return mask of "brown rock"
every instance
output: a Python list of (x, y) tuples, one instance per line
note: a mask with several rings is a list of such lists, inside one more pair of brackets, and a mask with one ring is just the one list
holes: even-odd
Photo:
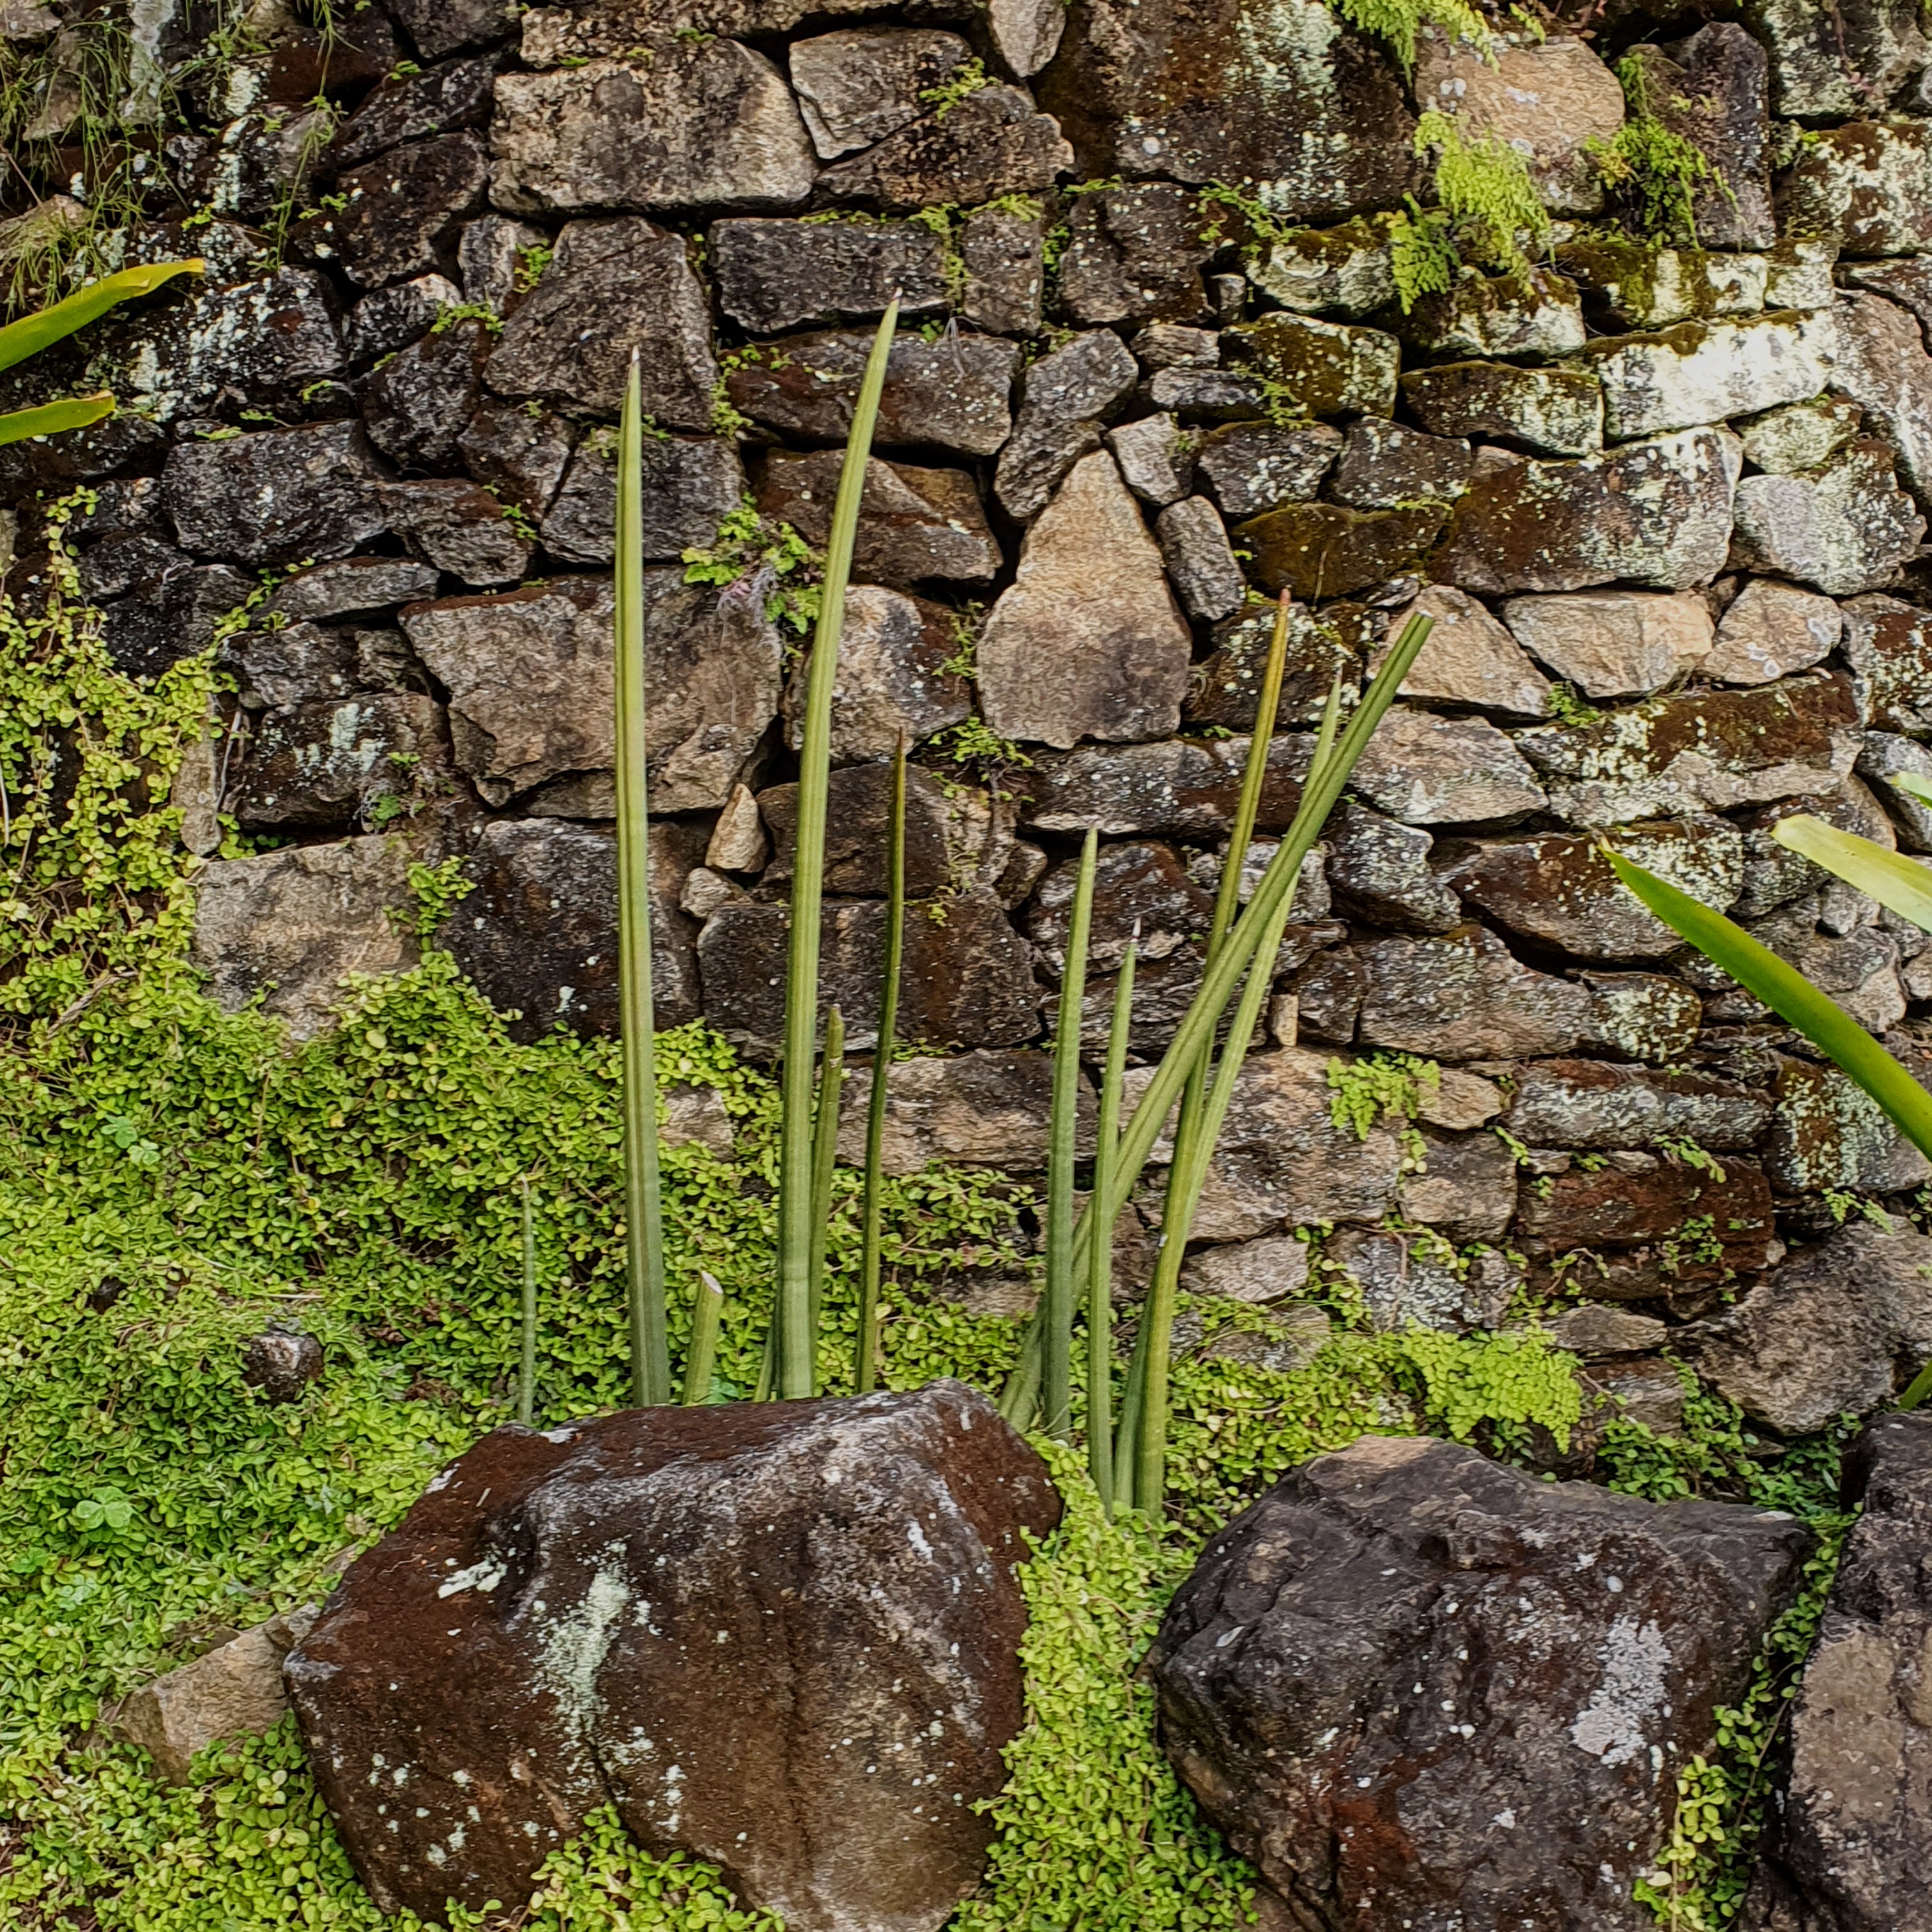
[[(1081, 833), (1091, 826), (1103, 836), (1140, 836), (1184, 838), (1227, 835), (1234, 814), (1249, 748), (1249, 739), (1238, 736), (1203, 742), (1176, 740), (1123, 748), (1084, 747), (1060, 757), (1044, 756), (1011, 779), (1025, 821), (1044, 830)], [(1274, 738), (1270, 744), (1258, 807), (1258, 830), (1285, 830), (1298, 805), (1311, 752), (1310, 735), (1292, 733)]]
[[(1910, 733), (1932, 729), (1932, 616), (1922, 609), (1891, 597), (1870, 596), (1853, 598), (1843, 608), (1844, 654), (1852, 668), (1854, 689), (1870, 723), (1887, 730)], [(1816, 627), (1826, 628), (1821, 615)]]
[(232, 776), (229, 802), (240, 824), (252, 829), (308, 829), (382, 821), (382, 801), (398, 806), (405, 799), (448, 783), (450, 752), (448, 734), (440, 706), (420, 692), (392, 692), (305, 704), (265, 713), (256, 724), (240, 770)]
[[(895, 591), (861, 584), (849, 591), (839, 652), (830, 734), (830, 756), (836, 763), (890, 758), (902, 730), (911, 746), (971, 716), (970, 686), (956, 667), (963, 647), (953, 612)], [(788, 690), (785, 707), (788, 740), (796, 749), (801, 742), (802, 709), (810, 660), (802, 661)]]
[(710, 236), (722, 312), (752, 334), (766, 335), (859, 321), (880, 316), (896, 292), (901, 300), (901, 322), (946, 308), (944, 249), (939, 235), (919, 224), (738, 219), (714, 223)]
[[(1208, 931), (1214, 904), (1210, 894), (1192, 880), (1178, 853), (1166, 844), (1131, 841), (1102, 846), (1096, 858), (1089, 961), (1092, 970), (1118, 968), (1128, 943), (1135, 942), (1141, 959), (1160, 960)], [(1070, 859), (1049, 871), (1028, 909), (1024, 928), (1054, 971), (1063, 968), (1079, 863)]]
[(1745, 477), (1737, 487), (1732, 559), (1738, 567), (1793, 578), (1836, 598), (1882, 588), (1896, 581), (1902, 566), (1916, 556), (1926, 526), (1911, 497), (1896, 485), (1892, 452), (1876, 440), (1865, 439), (1812, 471)]
[(1390, 707), (1358, 762), (1351, 782), (1354, 790), (1378, 809), (1406, 823), (1424, 825), (1480, 823), (1516, 817), (1540, 808), (1546, 801), (1533, 772), (1504, 734), (1480, 719), (1449, 717), (1398, 705)]
[[(1540, 718), (1548, 714), (1550, 686), (1510, 633), (1476, 599), (1448, 585), (1426, 586), (1405, 615), (1430, 618), (1433, 627), (1401, 686), (1399, 696), (1479, 708), (1513, 718)], [(1400, 625), (1390, 625), (1390, 639), (1399, 634)], [(1371, 670), (1379, 668), (1380, 653), (1371, 660)]]
[[(915, 764), (907, 770), (905, 832), (905, 890), (914, 898), (937, 898), (950, 886), (997, 881), (1011, 847), (1010, 823), (982, 792), (943, 783), (937, 776)], [(884, 896), (888, 890), (887, 854), (892, 784), (891, 767), (876, 760), (835, 770), (830, 777), (824, 890), (838, 896)], [(773, 841), (773, 854), (764, 877), (767, 885), (789, 884), (795, 857), (798, 787), (794, 784), (770, 788), (758, 794), (758, 808)]]
[[(982, 1396), (944, 1382), (919, 1391), (815, 1404), (634, 1410), (547, 1432), (499, 1429), (443, 1474), (394, 1533), (356, 1564), (288, 1664), (288, 1684), (322, 1790), (361, 1876), (381, 1907), (440, 1916), (449, 1897), (472, 1906), (527, 1894), (540, 1862), (607, 1802), (646, 1849), (716, 1862), (744, 1902), (806, 1932), (880, 1925), (934, 1932), (977, 1878), (992, 1826), (977, 1808), (1006, 1779), (1000, 1752), (1023, 1718), (1017, 1648), (1026, 1618), (1012, 1570), (1060, 1515), (1043, 1467)], [(828, 1864), (812, 1849), (831, 1833), (865, 1856)]]
[(994, 334), (1032, 336), (1040, 331), (1045, 278), (1043, 256), (1046, 219), (992, 208), (973, 211), (959, 231), (958, 244), (964, 284), (958, 313), (972, 326)]
[(1361, 512), (1324, 503), (1292, 502), (1238, 526), (1234, 534), (1252, 553), (1255, 577), (1271, 592), (1288, 590), (1297, 598), (1312, 602), (1372, 587), (1415, 565), (1442, 529), (1448, 512), (1441, 504), (1383, 512)]
[(1715, 682), (1754, 686), (1768, 683), (1819, 664), (1835, 648), (1844, 628), (1839, 606), (1831, 598), (1770, 579), (1753, 578), (1726, 608), (1717, 628), (1713, 649), (1698, 667), (1702, 676)]
[[(852, 568), (860, 580), (907, 586), (928, 582), (980, 585), (989, 582), (1002, 566), (1000, 548), (991, 534), (973, 478), (964, 470), (916, 468), (872, 458), (868, 464)], [(766, 457), (758, 490), (758, 506), (766, 515), (790, 523), (813, 545), (823, 548), (828, 538), (844, 452), (830, 450), (800, 455), (774, 449)]]
[(1817, 130), (1815, 139), (1801, 143), (1778, 194), (1778, 214), (1786, 232), (1835, 238), (1850, 256), (1918, 254), (1932, 246), (1932, 164), (1923, 122), (1902, 120), (1897, 124), (1864, 119)]
[(389, 526), (430, 566), (476, 589), (516, 583), (524, 578), (535, 547), (506, 516), (503, 504), (482, 487), (460, 479), (436, 478), (381, 485), (380, 493)]
[(1278, 385), (1296, 410), (1310, 416), (1391, 415), (1394, 406), (1400, 347), (1394, 337), (1376, 330), (1323, 321), (1283, 310), (1273, 312), (1229, 332), (1237, 353), (1264, 379)]
[[(640, 439), (639, 530), (642, 557), (646, 561), (677, 561), (688, 548), (712, 547), (723, 519), (740, 505), (746, 493), (744, 471), (735, 447), (724, 438), (656, 435)], [(610, 564), (614, 557), (616, 507), (616, 434), (608, 426), (598, 426), (582, 440), (540, 528), (544, 546), (554, 556), (578, 562)]]
[(818, 192), (823, 199), (858, 201), (889, 211), (911, 211), (943, 200), (974, 206), (1012, 194), (1043, 192), (1052, 188), (1058, 173), (1072, 166), (1072, 156), (1052, 116), (1038, 112), (1022, 90), (996, 84), (980, 88), (944, 112), (933, 112), (889, 136), (862, 154), (825, 169), (818, 178)]

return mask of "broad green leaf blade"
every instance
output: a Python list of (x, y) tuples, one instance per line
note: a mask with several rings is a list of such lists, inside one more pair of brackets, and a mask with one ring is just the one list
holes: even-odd
[(1901, 772), (1887, 775), (1886, 782), (1922, 802), (1932, 804), (1932, 781), (1919, 774)]
[(203, 273), (206, 264), (199, 258), (130, 268), (103, 278), (55, 304), (0, 328), (0, 370), (12, 367), (74, 333), (122, 302), (146, 294), (182, 273)]
[(1622, 880), (1648, 910), (1808, 1038), (1872, 1098), (1921, 1150), (1932, 1157), (1932, 1098), (1854, 1018), (1741, 928), (1650, 872), (1607, 850), (1605, 855)]
[(105, 394), (71, 398), (0, 416), (0, 446), (33, 437), (77, 429), (102, 420), (113, 413), (116, 405), (112, 395)]
[(1780, 822), (1772, 830), (1774, 839), (1926, 930), (1932, 931), (1932, 872), (1901, 854), (1810, 815), (1798, 815)]

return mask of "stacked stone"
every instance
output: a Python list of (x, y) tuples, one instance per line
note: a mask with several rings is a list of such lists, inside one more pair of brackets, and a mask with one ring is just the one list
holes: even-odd
[[(1612, 58), (1638, 38), (1633, 14), (1599, 40), (1504, 34), (1495, 65), (1430, 29), (1412, 74), (1317, 0), (1004, 0), (802, 8), (787, 0), (608, 0), (524, 12), (507, 0), (381, 0), (332, 50), (293, 26), (241, 66), (168, 158), (214, 218), (131, 232), (130, 256), (206, 255), (210, 274), (75, 351), (129, 406), (98, 430), (15, 455), (16, 495), (88, 481), (99, 502), (72, 526), (118, 662), (143, 676), (202, 647), (268, 569), (278, 586), (228, 646), (247, 736), (201, 760), (190, 832), (212, 854), (218, 811), (286, 845), (205, 868), (198, 947), (217, 994), (322, 1025), (338, 977), (411, 958), (388, 914), (412, 856), (460, 853), (476, 883), (442, 940), (526, 1034), (615, 1024), (610, 575), (614, 415), (634, 351), (651, 418), (645, 516), (660, 1022), (704, 1018), (758, 1050), (779, 1030), (798, 652), (768, 563), (733, 584), (688, 582), (682, 560), (745, 502), (820, 544), (870, 328), (895, 292), (902, 304), (866, 500), (836, 708), (826, 992), (868, 1045), (883, 941), (884, 763), (901, 730), (914, 742), (905, 1034), (960, 1052), (896, 1073), (892, 1158), (1040, 1164), (1049, 1022), (1079, 833), (1103, 837), (1087, 1035), (1098, 1048), (1127, 935), (1142, 935), (1136, 1053), (1157, 1054), (1192, 994), (1277, 592), (1294, 599), (1292, 663), (1252, 864), (1293, 814), (1323, 694), (1358, 688), (1408, 610), (1437, 626), (1303, 883), (1265, 1048), (1245, 1072), (1201, 1215), (1194, 1285), (1269, 1302), (1304, 1286), (1309, 1223), (1378, 1324), (1494, 1324), (1520, 1285), (1582, 1284), (1575, 1335), (1600, 1381), (1666, 1425), (1679, 1398), (1657, 1344), (1739, 1292), (1776, 1328), (1784, 1239), (1828, 1228), (1828, 1190), (1897, 1196), (1932, 1172), (1838, 1075), (1619, 891), (1600, 848), (1625, 851), (1738, 918), (1920, 1066), (1927, 940), (1773, 842), (1779, 820), (1806, 811), (1912, 854), (1932, 854), (1932, 815), (1894, 782), (1932, 768), (1932, 581), (1918, 556), (1932, 492), (1932, 81), (1915, 8), (1786, 0), (1639, 55), (1652, 112), (1708, 158), (1696, 249), (1607, 240), (1600, 143), (1625, 121)], [(1414, 150), (1422, 109), (1519, 151), (1557, 225), (1550, 260), (1400, 305), (1390, 230), (1428, 174)], [(1439, 1062), (1412, 1137), (1332, 1120), (1330, 1061), (1384, 1049)], [(304, 152), (319, 75), (344, 108), (276, 266), (262, 232)], [(1676, 1337), (1774, 1425), (1817, 1406), (1753, 1384), (1720, 1335), (1694, 1325)], [(1913, 1354), (1891, 1316), (1870, 1324), (1883, 1386)], [(1007, 745), (965, 784), (948, 744)], [(1388, 1217), (1479, 1253), (1452, 1267)]]

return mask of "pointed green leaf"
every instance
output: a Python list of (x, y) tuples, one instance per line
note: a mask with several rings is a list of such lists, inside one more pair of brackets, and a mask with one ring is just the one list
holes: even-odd
[(1932, 804), (1932, 781), (1918, 773), (1901, 772), (1886, 776), (1886, 782), (1922, 802)]
[(0, 446), (85, 427), (113, 414), (116, 405), (112, 395), (105, 394), (68, 399), (0, 416)]
[(1620, 878), (1646, 908), (1815, 1044), (1873, 1099), (1922, 1150), (1932, 1156), (1932, 1094), (1928, 1094), (1860, 1024), (1742, 928), (1640, 866), (1607, 850), (1605, 855)]
[(196, 258), (131, 268), (102, 278), (59, 302), (0, 328), (0, 370), (11, 367), (73, 334), (124, 301), (147, 294), (182, 273), (203, 273), (205, 262)]
[(1905, 856), (1809, 815), (1797, 815), (1778, 823), (1772, 833), (1777, 842), (1810, 860), (1925, 930), (1932, 931), (1932, 872)]

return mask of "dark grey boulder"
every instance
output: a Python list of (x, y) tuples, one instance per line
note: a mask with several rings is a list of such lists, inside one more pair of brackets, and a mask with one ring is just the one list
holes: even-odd
[(506, 514), (506, 505), (482, 488), (461, 479), (440, 478), (385, 484), (381, 493), (391, 528), (430, 566), (475, 588), (514, 584), (526, 575), (534, 547)]
[(1138, 322), (1201, 322), (1212, 316), (1202, 274), (1218, 245), (1203, 220), (1196, 196), (1172, 183), (1149, 183), (1081, 195), (1073, 201), (1066, 247), (1060, 262), (1058, 287), (1060, 304), (1071, 322), (1085, 326)]
[(330, 146), (327, 159), (338, 166), (354, 166), (405, 142), (464, 130), (482, 122), (488, 116), (496, 62), (487, 55), (457, 60), (418, 74), (400, 75), (376, 88), (345, 122)]
[(433, 596), (439, 580), (436, 572), (409, 559), (387, 556), (356, 556), (320, 565), (290, 576), (265, 606), (266, 613), (292, 624), (370, 614)]
[[(674, 562), (688, 548), (712, 545), (722, 519), (740, 505), (746, 488), (743, 469), (734, 446), (719, 438), (664, 435), (644, 437), (641, 443), (640, 533), (643, 557), (650, 561)], [(544, 546), (553, 555), (574, 562), (610, 564), (615, 552), (616, 470), (614, 433), (599, 428), (582, 439), (541, 527)]]
[(490, 334), (481, 319), (467, 316), (439, 330), (432, 329), (381, 363), (362, 383), (362, 412), (372, 443), (400, 470), (406, 472), (433, 471), (455, 461), (458, 436), (480, 398), (482, 368), (491, 351)]
[(710, 233), (722, 312), (754, 335), (864, 320), (881, 315), (896, 292), (904, 322), (946, 308), (945, 250), (940, 237), (927, 226), (909, 221), (867, 223), (740, 218), (716, 222)]
[(233, 780), (230, 801), (240, 824), (253, 829), (294, 830), (382, 823), (448, 777), (450, 760), (446, 724), (441, 707), (424, 694), (398, 692), (312, 703), (263, 714), (254, 733), (245, 761)]
[(1013, 194), (1042, 193), (1052, 188), (1060, 171), (1072, 167), (1073, 158), (1052, 116), (1036, 112), (1030, 99), (1018, 88), (996, 84), (982, 88), (944, 111), (928, 113), (865, 152), (826, 169), (819, 176), (816, 191), (822, 199), (855, 201), (887, 212), (908, 212), (940, 202), (974, 206)]
[(457, 441), (464, 464), (476, 481), (534, 518), (541, 518), (550, 505), (569, 464), (575, 439), (574, 428), (561, 416), (547, 409), (532, 411), (524, 405), (487, 398), (460, 431)]
[(1058, 484), (1082, 458), (1099, 449), (1103, 425), (1118, 414), (1131, 392), (1138, 371), (1133, 358), (1113, 331), (1098, 328), (1072, 340), (1028, 367), (1012, 438), (1001, 452), (994, 483), (994, 496), (1006, 514), (1019, 521), (1030, 519), (1042, 508)]
[(250, 578), (226, 566), (218, 565), (164, 574), (146, 580), (104, 611), (102, 634), (108, 654), (117, 668), (130, 676), (151, 677), (208, 647), (220, 619), (240, 608), (256, 586)]
[(338, 263), (352, 281), (369, 289), (436, 271), (453, 257), (458, 230), (464, 218), (482, 210), (490, 177), (488, 158), (479, 136), (454, 133), (399, 148), (338, 177), (335, 194), (344, 200), (341, 208), (320, 208), (300, 220), (292, 231), (292, 244), (314, 260)]
[(514, 0), (388, 0), (389, 10), (408, 34), (421, 56), (432, 60), (480, 42), (505, 38), (514, 32), (519, 10)]
[(164, 505), (182, 546), (193, 551), (258, 566), (344, 556), (387, 527), (379, 488), (380, 474), (360, 424), (338, 421), (305, 428), (177, 444), (169, 455), (162, 478)]

